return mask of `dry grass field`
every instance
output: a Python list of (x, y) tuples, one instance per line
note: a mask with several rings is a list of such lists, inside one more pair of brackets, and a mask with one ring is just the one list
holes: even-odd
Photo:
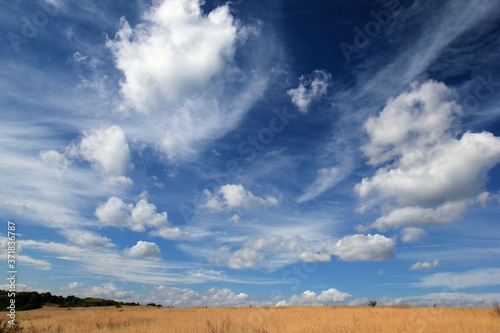
[[(495, 314), (491, 308), (432, 308), (360, 307), (325, 307), (233, 308), (200, 308), (178, 309), (142, 307), (104, 308), (79, 308), (75, 309), (47, 308), (17, 313), (18, 322), (22, 328), (21, 332), (46, 333), (103, 333), (118, 332), (131, 333), (135, 332), (146, 333), (166, 332), (185, 333), (331, 333), (356, 333), (360, 332), (379, 333), (423, 332), (428, 333), (500, 333), (500, 316)], [(3, 325), (7, 316), (2, 312)]]

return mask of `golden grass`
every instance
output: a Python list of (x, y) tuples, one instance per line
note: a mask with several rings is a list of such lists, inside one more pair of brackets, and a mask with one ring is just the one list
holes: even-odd
[[(130, 333), (134, 332), (149, 333), (164, 332), (187, 333), (273, 333), (356, 333), (360, 332), (381, 333), (425, 332), (430, 333), (500, 333), (500, 317), (495, 315), (490, 308), (437, 308), (353, 307), (331, 307), (235, 308), (197, 308), (175, 309), (146, 307), (103, 308), (77, 308), (69, 310), (62, 308), (47, 308), (17, 313), (18, 323), (24, 328), (23, 332), (44, 333), (102, 333), (117, 332)], [(2, 312), (2, 318), (7, 317)]]

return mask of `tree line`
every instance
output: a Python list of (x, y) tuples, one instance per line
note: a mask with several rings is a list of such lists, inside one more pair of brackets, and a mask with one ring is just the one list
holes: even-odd
[[(91, 297), (81, 298), (71, 295), (66, 297), (53, 295), (49, 292), (41, 293), (34, 291), (30, 291), (28, 292), (16, 292), (15, 298), (16, 310), (29, 310), (41, 308), (43, 306), (53, 306), (69, 308), (74, 307), (90, 307), (113, 306), (139, 306), (139, 303), (129, 302), (119, 302), (117, 301)], [(8, 291), (0, 290), (0, 311), (4, 311), (10, 305), (10, 297), (8, 297)]]

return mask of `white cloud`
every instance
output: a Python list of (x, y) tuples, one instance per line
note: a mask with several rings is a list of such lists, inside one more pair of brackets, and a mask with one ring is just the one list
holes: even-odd
[(84, 284), (80, 282), (70, 282), (67, 287), (70, 289), (75, 289), (80, 288), (84, 286)]
[(329, 239), (305, 241), (301, 236), (286, 238), (278, 235), (248, 239), (240, 248), (234, 249), (225, 244), (208, 256), (208, 260), (218, 265), (227, 266), (234, 269), (241, 269), (263, 267), (275, 268), (298, 261), (307, 262), (329, 262), (333, 255), (345, 261), (381, 261), (394, 258), (395, 241), (380, 234), (370, 235), (355, 234), (347, 236), (334, 243)]
[(292, 102), (302, 113), (307, 113), (309, 107), (311, 102), (318, 99), (327, 93), (328, 86), (331, 82), (331, 75), (327, 71), (323, 70), (314, 70), (311, 75), (307, 76), (301, 76), (299, 79), (299, 85), (297, 88), (291, 89), (287, 91), (288, 95), (292, 97)]
[(300, 203), (309, 201), (317, 197), (330, 189), (335, 186), (341, 181), (347, 177), (349, 173), (348, 167), (332, 167), (330, 168), (323, 168), (318, 170), (318, 174), (316, 179), (313, 184), (308, 187), (305, 192), (305, 193), (296, 201)]
[[(209, 259), (213, 263), (230, 267), (234, 269), (253, 268), (263, 264), (266, 259), (272, 262), (277, 260), (290, 261), (295, 258), (295, 254), (301, 251), (303, 247), (303, 240), (299, 237), (294, 237), (286, 239), (280, 236), (268, 236), (247, 240), (240, 249), (232, 252), (230, 247), (225, 245), (219, 248)], [(266, 263), (269, 265), (272, 263)]]
[(370, 227), (382, 230), (419, 225), (437, 225), (451, 222), (459, 218), (484, 190), (487, 180), (487, 172), (500, 162), (500, 139), (488, 132), (476, 133), (465, 132), (459, 139), (457, 125), (462, 108), (453, 101), (454, 92), (443, 84), (431, 80), (421, 85), (413, 85), (412, 90), (388, 101), (384, 109), (378, 116), (369, 118), (364, 125), (370, 140), (362, 149), (372, 165), (382, 165), (371, 178), (365, 178), (354, 188), (362, 199), (375, 200), (376, 202), (395, 203), (396, 207), (377, 220)]
[(414, 204), (419, 205), (438, 204), (453, 200), (458, 200), (474, 196), (481, 193), (487, 180), (487, 172), (500, 161), (500, 139), (487, 132), (479, 133), (471, 133), (467, 132), (459, 140), (451, 139), (431, 147), (413, 147), (411, 151), (402, 154), (395, 165), (379, 169), (371, 179), (366, 178), (356, 186), (356, 190), (361, 197), (365, 197), (372, 193), (383, 199), (393, 198), (403, 205)]
[[(427, 307), (435, 305), (441, 307), (489, 307), (494, 300), (498, 300), (500, 297), (500, 293), (480, 294), (473, 294), (453, 292), (443, 292), (441, 293), (432, 293), (424, 295), (403, 297), (399, 298), (391, 297), (385, 297), (377, 299), (378, 304), (386, 306), (408, 305), (414, 307)], [(355, 299), (349, 302), (348, 305), (359, 306), (367, 305), (368, 299), (364, 298), (359, 299)]]
[(434, 261), (430, 262), (418, 262), (414, 264), (409, 268), (412, 270), (429, 270), (438, 266), (440, 260), (436, 259)]
[(235, 223), (239, 223), (241, 219), (239, 215), (238, 214), (234, 214), (230, 219), (231, 222)]
[(125, 301), (125, 300), (130, 301), (134, 300), (138, 296), (132, 291), (127, 291), (121, 290), (118, 286), (113, 283), (106, 283), (99, 286), (93, 286), (85, 287), (84, 283), (78, 282), (72, 282), (65, 286), (60, 288), (62, 292), (68, 295), (74, 295), (78, 297), (88, 297), (108, 299), (114, 300)]
[(381, 261), (394, 258), (394, 250), (395, 244), (394, 240), (378, 234), (373, 235), (369, 234), (369, 235), (356, 234), (347, 236), (330, 246), (329, 250), (329, 254), (338, 256), (341, 260), (348, 261)]
[(143, 241), (138, 241), (136, 245), (135, 245), (130, 248), (126, 248), (123, 253), (127, 256), (136, 258), (155, 259), (161, 259), (161, 251), (159, 247), (156, 243)]
[(117, 226), (122, 226), (128, 220), (129, 216), (129, 211), (133, 208), (133, 204), (126, 204), (120, 199), (116, 197), (110, 197), (106, 203), (99, 205), (95, 211), (96, 216), (102, 224), (106, 225)]
[[(245, 47), (249, 37), (260, 34), (257, 30), (242, 26), (232, 16), (228, 5), (219, 6), (206, 15), (201, 8), (203, 2), (198, 0), (166, 0), (154, 2), (153, 7), (145, 14), (141, 23), (132, 28), (124, 17), (120, 21), (120, 27), (114, 40), (108, 40), (107, 44), (115, 58), (115, 66), (124, 74), (124, 79), (121, 83), (121, 91), (123, 98), (122, 109), (138, 111), (129, 117), (139, 117), (141, 122), (148, 125), (148, 131), (133, 125), (130, 129), (141, 141), (152, 142), (161, 147), (169, 159), (184, 159), (192, 157), (203, 146), (207, 140), (219, 138), (237, 125), (254, 101), (260, 97), (266, 85), (266, 74), (254, 65), (241, 63), (234, 56), (237, 49)], [(262, 61), (258, 66), (265, 66)]]
[(407, 162), (411, 162), (410, 157), (418, 158), (423, 156), (408, 155), (414, 152), (416, 148), (431, 147), (445, 139), (452, 137), (450, 131), (455, 115), (461, 112), (460, 106), (453, 100), (454, 92), (445, 85), (434, 81), (429, 81), (419, 86), (414, 84), (411, 91), (403, 93), (396, 97), (388, 100), (385, 107), (379, 115), (370, 117), (366, 122), (364, 126), (371, 141), (362, 148), (371, 165), (379, 165), (399, 155), (403, 156)]
[(157, 213), (155, 205), (148, 202), (147, 199), (142, 199), (137, 202), (135, 206), (131, 211), (132, 230), (139, 231), (144, 231), (145, 227), (150, 226), (159, 228), (164, 227), (168, 225), (167, 212)]
[[(164, 283), (181, 284), (194, 284), (217, 281), (244, 282), (231, 276), (231, 278), (219, 271), (205, 269), (205, 265), (201, 265), (192, 262), (188, 263), (158, 260), (144, 260), (139, 258), (129, 257), (125, 256), (122, 252), (118, 252), (107, 248), (102, 248), (97, 251), (72, 245), (50, 242), (42, 242), (31, 240), (19, 240), (18, 244), (27, 249), (31, 249), (38, 252), (44, 252), (50, 254), (46, 257), (54, 257), (60, 260), (64, 260), (66, 264), (64, 266), (66, 270), (74, 268), (91, 274), (114, 279), (125, 282), (134, 282), (142, 284), (157, 285)], [(245, 278), (244, 283), (251, 283), (251, 279)], [(255, 283), (262, 283), (261, 279)]]
[(237, 294), (226, 288), (211, 288), (204, 292), (199, 292), (186, 288), (182, 289), (173, 287), (159, 286), (154, 291), (148, 300), (149, 301), (166, 306), (183, 307), (196, 307), (208, 305), (212, 307), (231, 306), (240, 306), (249, 304), (249, 296), (245, 293), (241, 293)]
[(166, 211), (158, 213), (155, 205), (148, 202), (147, 198), (140, 199), (135, 205), (131, 203), (127, 204), (119, 198), (115, 197), (110, 197), (106, 202), (99, 205), (95, 211), (95, 215), (104, 226), (126, 227), (137, 232), (144, 232), (148, 228), (154, 228), (158, 229), (158, 233), (161, 237), (173, 239), (177, 236), (180, 237), (186, 234), (178, 230), (168, 228), (170, 225)]
[[(49, 270), (53, 267), (50, 262), (43, 260), (36, 259), (26, 255), (22, 254), (23, 250), (23, 246), (20, 242), (16, 242), (16, 253), (15, 257), (20, 263), (25, 264), (31, 266), (36, 269), (43, 270)], [(7, 247), (9, 240), (4, 237), (0, 237), (0, 256), (7, 258)]]
[(42, 151), (39, 155), (42, 161), (48, 166), (54, 169), (63, 171), (67, 169), (70, 164), (69, 160), (62, 154), (54, 150), (50, 150), (46, 151)]
[(418, 228), (413, 227), (403, 228), (401, 238), (403, 242), (408, 243), (418, 242), (419, 241), (424, 238), (427, 234), (424, 229)]
[(288, 300), (284, 300), (277, 303), (276, 306), (288, 306), (311, 305), (322, 305), (335, 303), (342, 302), (352, 297), (352, 295), (338, 290), (334, 288), (330, 288), (330, 289), (322, 291), (319, 295), (312, 291), (308, 290), (299, 295), (295, 295), (291, 296)]
[(452, 290), (454, 290), (477, 287), (494, 286), (500, 285), (500, 268), (484, 268), (458, 273), (446, 272), (434, 274), (424, 277), (418, 286), (423, 287), (446, 287)]
[(300, 252), (297, 256), (298, 259), (304, 262), (327, 262), (331, 260), (331, 258), (330, 254), (326, 253), (315, 253), (307, 251)]
[(469, 203), (464, 200), (463, 201), (449, 202), (437, 207), (436, 209), (431, 208), (413, 207), (406, 207), (394, 209), (387, 214), (379, 218), (372, 224), (369, 227), (384, 231), (391, 228), (397, 228), (413, 226), (429, 226), (446, 224), (458, 219), (465, 212), (469, 205)]
[[(132, 167), (129, 147), (124, 130), (118, 126), (112, 126), (106, 129), (100, 129), (85, 133), (79, 144), (75, 145), (70, 148), (70, 154), (76, 156), (80, 156), (92, 164), (93, 168), (97, 171), (102, 173), (107, 176), (112, 177), (111, 182), (116, 183), (124, 182), (124, 176), (128, 169)], [(130, 183), (131, 179), (124, 183)]]
[[(37, 288), (33, 288), (30, 286), (25, 284), (17, 283), (16, 285), (16, 289), (18, 292), (23, 291), (33, 291), (35, 290), (40, 293), (45, 292), (47, 292), (48, 291), (43, 289)], [(9, 290), (10, 286), (9, 284), (2, 284), (4, 285), (0, 285), (0, 290)]]
[(206, 197), (206, 202), (199, 207), (215, 211), (230, 210), (239, 208), (243, 208), (246, 210), (254, 210), (263, 207), (276, 206), (280, 203), (276, 197), (269, 195), (262, 197), (255, 196), (251, 191), (247, 191), (241, 184), (237, 185), (233, 184), (227, 184), (220, 187), (214, 195), (208, 190), (204, 190), (204, 194)]
[(109, 247), (114, 246), (109, 238), (99, 235), (93, 232), (77, 230), (70, 231), (65, 231), (69, 241), (76, 245), (86, 248), (94, 248)]
[[(146, 21), (132, 29), (124, 18), (121, 19), (121, 25), (115, 41), (107, 41), (116, 58), (116, 67), (125, 73), (125, 81), (121, 83), (123, 96), (137, 111), (148, 112), (148, 104), (152, 103), (151, 98), (163, 98), (168, 102), (174, 102), (193, 93), (207, 84), (212, 77), (225, 67), (226, 62), (230, 61), (234, 55), (238, 29), (227, 5), (221, 6), (204, 16), (197, 0), (166, 0), (157, 3), (146, 15)], [(151, 96), (151, 88), (156, 96)]]
[(114, 187), (131, 186), (133, 185), (133, 181), (129, 177), (123, 176), (108, 176), (105, 181), (108, 186)]
[(0, 154), (3, 158), (0, 164), (0, 182), (2, 186), (0, 193), (0, 204), (1, 210), (12, 218), (16, 218), (46, 228), (52, 228), (59, 233), (68, 228), (77, 228), (88, 227), (89, 222), (82, 212), (82, 207), (87, 207), (89, 201), (107, 194), (108, 188), (102, 185), (102, 180), (98, 177), (87, 167), (81, 167), (69, 160), (69, 154), (63, 153), (66, 149), (67, 141), (54, 139), (54, 129), (30, 125), (26, 123), (17, 123), (1, 122), (0, 127), (0, 139), (3, 143), (0, 148)]
[(32, 266), (37, 269), (42, 270), (51, 270), (52, 266), (53, 265), (49, 262), (45, 260), (36, 259), (26, 255), (17, 255), (17, 260), (21, 263), (26, 264)]
[(183, 231), (179, 228), (175, 227), (177, 228), (160, 228), (157, 233), (153, 232), (152, 234), (154, 235), (158, 235), (158, 236), (168, 240), (176, 240), (184, 238), (189, 236), (189, 232)]
[(227, 266), (233, 269), (239, 269), (252, 268), (256, 266), (261, 263), (264, 259), (264, 255), (260, 253), (254, 249), (248, 247), (244, 247), (233, 252), (232, 253), (228, 246), (222, 246), (215, 252), (210, 261), (218, 265), (222, 265)]

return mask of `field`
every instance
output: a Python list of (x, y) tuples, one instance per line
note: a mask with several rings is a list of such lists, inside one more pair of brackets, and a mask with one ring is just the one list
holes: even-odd
[[(423, 332), (428, 333), (486, 333), (500, 333), (500, 316), (494, 314), (491, 308), (456, 308), (352, 307), (327, 307), (239, 308), (205, 308), (173, 309), (140, 306), (136, 307), (77, 308), (73, 309), (57, 308), (46, 308), (29, 311), (21, 311), (16, 314), (19, 326), (23, 328), (20, 332), (47, 333), (98, 333), (120, 332), (129, 333), (136, 332), (145, 333), (167, 332), (184, 333), (323, 333), (327, 332), (338, 333), (356, 333), (360, 332), (383, 333)], [(2, 312), (2, 324), (6, 323), (6, 313)]]

